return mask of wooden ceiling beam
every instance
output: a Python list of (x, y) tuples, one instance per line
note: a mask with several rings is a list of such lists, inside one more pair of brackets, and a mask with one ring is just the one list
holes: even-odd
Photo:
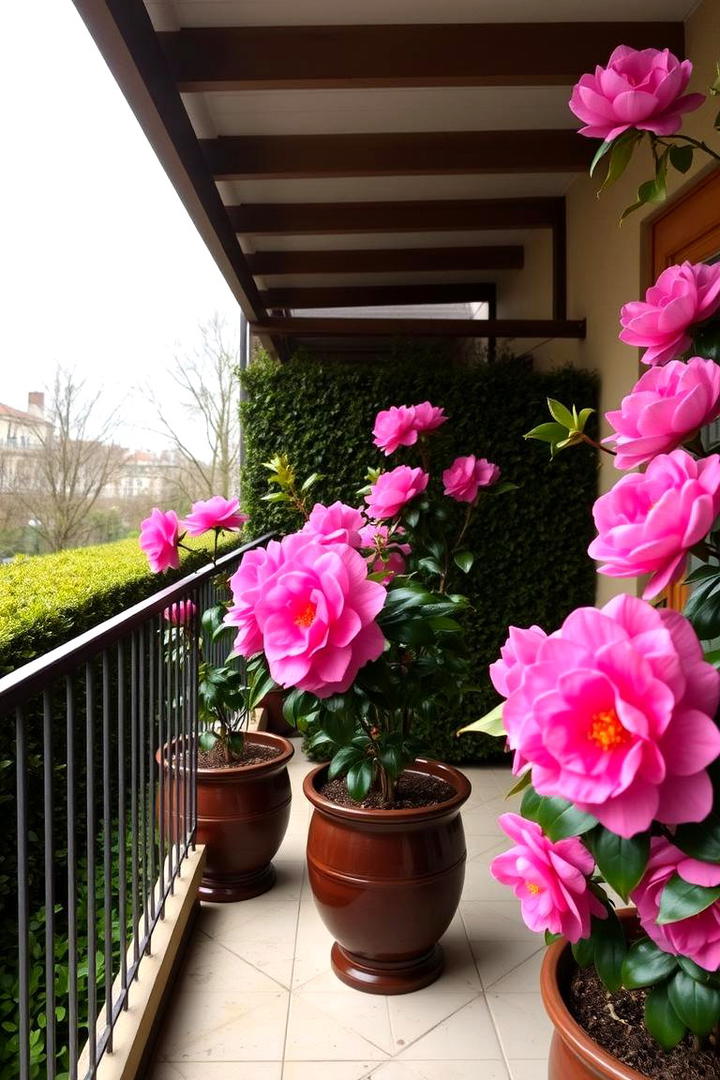
[(226, 208), (235, 231), (247, 235), (320, 235), (449, 231), (472, 231), (553, 228), (563, 210), (564, 197), (539, 197), (474, 200), (446, 200), (373, 202), (243, 204)]
[(312, 287), (277, 287), (260, 293), (267, 309), (336, 308), (423, 304), (447, 304), (495, 301), (496, 285), (488, 283), (439, 283), (431, 284)]
[(401, 272), (431, 272), (442, 271), (522, 269), (524, 261), (524, 248), (520, 245), (442, 248), (372, 249), (351, 250), (261, 251), (245, 256), (253, 275), (296, 275), (350, 273), (355, 274)]
[(252, 324), (253, 333), (266, 333), (285, 337), (308, 338), (378, 337), (383, 338), (414, 337), (441, 338), (555, 338), (584, 339), (586, 334), (586, 320), (514, 320), (412, 319), (390, 318), (385, 319), (361, 318), (282, 317), (268, 319)]
[(571, 172), (585, 172), (597, 147), (590, 140), (579, 138), (573, 129), (432, 132), (397, 132), (307, 135), (242, 135), (200, 140), (208, 167), (217, 180), (262, 179), (295, 179), (333, 177)]
[(604, 63), (619, 41), (638, 49), (667, 47), (678, 55), (684, 55), (684, 35), (682, 22), (570, 22), (413, 25), (315, 26), (268, 26), (189, 28), (158, 34), (181, 91), (236, 91), (240, 90), (442, 86), (572, 85), (582, 73)]

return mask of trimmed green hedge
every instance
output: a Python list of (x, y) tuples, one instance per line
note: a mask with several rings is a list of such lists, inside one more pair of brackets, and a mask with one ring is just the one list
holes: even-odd
[[(146, 557), (139, 547), (137, 537), (93, 547), (74, 549), (48, 555), (19, 557), (12, 562), (0, 566), (0, 677), (36, 657), (65, 642), (134, 604), (204, 564), (211, 541), (187, 539), (183, 542), (197, 547), (197, 553), (184, 552), (180, 569), (155, 576), (149, 571)], [(238, 545), (238, 537), (232, 536), (218, 549), (225, 552)]]
[[(462, 587), (475, 607), (468, 621), (469, 644), (477, 660), (477, 683), (483, 690), (469, 699), (466, 715), (448, 717), (444, 728), (417, 732), (433, 755), (447, 761), (473, 761), (497, 752), (498, 741), (472, 735), (455, 738), (454, 730), (491, 708), (498, 701), (486, 674), (512, 624), (527, 626), (535, 622), (552, 631), (575, 606), (594, 603), (595, 571), (586, 549), (593, 535), (591, 508), (597, 492), (597, 456), (584, 448), (562, 454), (551, 464), (546, 446), (522, 440), (525, 432), (546, 418), (546, 396), (582, 406), (597, 407), (598, 377), (569, 367), (550, 373), (535, 373), (525, 360), (509, 359), (493, 365), (470, 368), (418, 359), (369, 364), (337, 364), (302, 356), (283, 366), (261, 359), (243, 375), (248, 398), (241, 407), (246, 441), (246, 465), (243, 478), (244, 508), (250, 515), (253, 534), (296, 529), (299, 522), (285, 506), (261, 501), (267, 490), (265, 462), (276, 453), (288, 453), (300, 479), (316, 471), (325, 477), (313, 492), (318, 501), (341, 499), (354, 505), (367, 467), (389, 464), (373, 446), (371, 432), (376, 412), (391, 405), (426, 400), (445, 408), (450, 420), (433, 439), (435, 475), (459, 454), (475, 453), (500, 464), (504, 478), (520, 485), (519, 491), (486, 501), (468, 536), (468, 546), (479, 557)], [(390, 466), (412, 460), (412, 454), (401, 450), (390, 459)]]

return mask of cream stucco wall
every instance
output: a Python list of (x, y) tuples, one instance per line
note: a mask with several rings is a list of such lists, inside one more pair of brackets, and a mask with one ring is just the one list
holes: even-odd
[[(639, 210), (618, 227), (620, 212), (633, 200), (638, 184), (652, 175), (648, 149), (643, 147), (621, 181), (597, 197), (598, 182), (581, 176), (571, 186), (567, 194), (568, 261), (568, 318), (587, 318), (587, 338), (583, 342), (557, 340), (533, 349), (538, 367), (547, 367), (568, 362), (601, 372), (601, 411), (616, 407), (638, 378), (639, 352), (619, 342), (618, 312), (623, 303), (643, 296), (649, 270), (645, 248), (648, 222), (659, 210)], [(551, 262), (536, 258), (542, 242), (531, 237), (525, 268), (499, 295), (499, 317), (549, 316), (548, 284)], [(715, 65), (720, 56), (720, 0), (704, 0), (686, 23), (686, 55), (693, 61), (694, 69), (690, 90), (705, 92), (716, 76)], [(683, 130), (695, 137), (707, 140), (717, 147), (720, 137), (711, 125), (718, 110), (718, 99), (711, 99), (696, 113), (688, 115)], [(693, 169), (685, 178), (672, 171), (668, 185), (671, 199), (709, 167), (698, 153)], [(598, 603), (621, 591), (634, 591), (636, 584), (598, 576)], [(601, 488), (606, 491), (619, 477), (609, 457), (601, 462)]]

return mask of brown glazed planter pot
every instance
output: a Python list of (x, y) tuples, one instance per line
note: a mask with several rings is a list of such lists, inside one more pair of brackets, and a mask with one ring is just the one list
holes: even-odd
[[(554, 1027), (548, 1065), (548, 1080), (647, 1080), (645, 1075), (622, 1063), (596, 1043), (574, 1019), (565, 1004), (564, 996), (575, 966), (570, 946), (565, 940), (559, 940), (549, 947), (544, 958), (541, 974), (541, 991), (546, 1011)], [(633, 909), (625, 909), (618, 912), (628, 936), (632, 937), (637, 927), (637, 920)]]
[(286, 696), (285, 692), (278, 690), (270, 691), (257, 706), (264, 711), (260, 723), (260, 730), (288, 738), (298, 737), (299, 731), (288, 723), (283, 716), (283, 706)]
[[(234, 902), (257, 896), (271, 888), (275, 880), (275, 871), (271, 861), (284, 838), (290, 815), (291, 791), (287, 765), (295, 750), (288, 740), (270, 733), (253, 732), (248, 737), (251, 743), (274, 746), (281, 750), (280, 755), (268, 762), (225, 769), (197, 768), (197, 842), (206, 846), (206, 864), (199, 890), (200, 899), (215, 902)], [(165, 820), (170, 822), (173, 794), (170, 770), (165, 766)], [(160, 764), (160, 750), (155, 756)], [(182, 786), (182, 775), (177, 786)]]
[(456, 793), (448, 801), (428, 808), (400, 810), (370, 810), (336, 805), (318, 793), (326, 779), (327, 765), (318, 766), (304, 778), (304, 792), (314, 808), (308, 835), (307, 858), (310, 883), (321, 918), (336, 940), (330, 953), (334, 972), (344, 982), (357, 990), (384, 995), (413, 992), (436, 980), (444, 967), (439, 941), (455, 914), (464, 882), (466, 848), (460, 809), (471, 793), (470, 781), (458, 770), (438, 762), (418, 759), (410, 770), (442, 779), (451, 785)]

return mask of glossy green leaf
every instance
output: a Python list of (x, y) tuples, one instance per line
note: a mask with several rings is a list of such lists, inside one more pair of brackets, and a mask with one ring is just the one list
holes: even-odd
[(533, 439), (549, 443), (555, 443), (562, 440), (567, 437), (567, 429), (558, 423), (548, 422), (539, 425), (532, 429), (524, 435), (524, 439)]
[(200, 749), (206, 752), (210, 752), (214, 747), (218, 740), (218, 735), (211, 731), (201, 731), (198, 736), (198, 745)]
[(716, 972), (710, 972), (700, 966), (693, 961), (686, 957), (681, 956), (676, 958), (679, 965), (686, 974), (697, 981), (706, 985), (710, 985), (720, 989), (720, 973)]
[(590, 168), (590, 176), (592, 177), (599, 163), (611, 150), (614, 144), (614, 140), (604, 140), (599, 146), (593, 158)]
[(475, 558), (474, 554), (469, 551), (462, 551), (454, 553), (453, 560), (456, 566), (463, 572), (467, 574), (472, 568)]
[(372, 783), (373, 775), (373, 767), (372, 762), (366, 758), (351, 767), (347, 774), (347, 781), (348, 791), (352, 799), (357, 802), (362, 802), (368, 794)]
[(619, 990), (622, 985), (622, 970), (627, 950), (627, 946), (623, 929), (612, 908), (605, 920), (593, 919), (594, 962), (597, 972), (606, 987), (611, 993)]
[(677, 828), (673, 841), (676, 846), (687, 855), (702, 861), (720, 864), (720, 816), (712, 813), (700, 823), (682, 825)]
[(720, 886), (708, 887), (692, 884), (683, 880), (678, 874), (674, 874), (667, 883), (662, 891), (657, 919), (658, 924), (663, 925), (675, 922), (696, 915), (712, 905), (720, 896)]
[(622, 985), (629, 989), (634, 989), (653, 985), (665, 979), (677, 969), (678, 963), (676, 958), (662, 951), (649, 939), (643, 939), (632, 944), (628, 950), (623, 962), (621, 971)]
[(670, 162), (675, 169), (683, 174), (687, 173), (691, 167), (693, 162), (694, 150), (691, 145), (674, 145), (670, 147), (669, 154)]
[(502, 717), (503, 713), (504, 702), (503, 701), (489, 712), (479, 719), (464, 727), (458, 730), (456, 734), (459, 735), (471, 732), (479, 732), (493, 736), (502, 736), (506, 734)]
[(601, 186), (600, 192), (617, 181), (624, 173), (631, 159), (635, 146), (639, 140), (639, 133), (635, 131), (628, 131), (614, 141), (605, 177)]
[(511, 798), (523, 791), (530, 785), (532, 778), (532, 771), (529, 769), (523, 773), (517, 781), (509, 790), (504, 797), (507, 799)]
[(532, 820), (536, 821), (551, 840), (555, 841), (569, 837), (583, 835), (598, 824), (594, 817), (577, 809), (574, 805), (562, 799), (541, 797), (531, 788), (527, 788), (521, 806), (521, 813)]
[(627, 901), (630, 893), (641, 879), (648, 861), (650, 848), (650, 834), (640, 834), (631, 838), (623, 838), (601, 826), (588, 838), (589, 845), (594, 856), (600, 872), (611, 887)]
[(567, 431), (573, 430), (575, 426), (575, 418), (570, 410), (560, 402), (552, 398), (548, 397), (547, 404), (549, 411), (554, 420)]
[(360, 749), (353, 745), (344, 747), (337, 751), (332, 758), (328, 770), (328, 779), (332, 780), (345, 774), (349, 768), (363, 759), (364, 755)]
[(680, 1042), (686, 1033), (686, 1027), (675, 1011), (669, 999), (667, 984), (663, 984), (652, 989), (646, 998), (645, 1009), (645, 1023), (649, 1032), (665, 1050), (670, 1050)]
[(720, 991), (712, 987), (706, 986), (692, 978), (680, 969), (668, 984), (668, 997), (671, 1005), (680, 1019), (693, 1033), (702, 1038), (708, 1035), (720, 1019)]

